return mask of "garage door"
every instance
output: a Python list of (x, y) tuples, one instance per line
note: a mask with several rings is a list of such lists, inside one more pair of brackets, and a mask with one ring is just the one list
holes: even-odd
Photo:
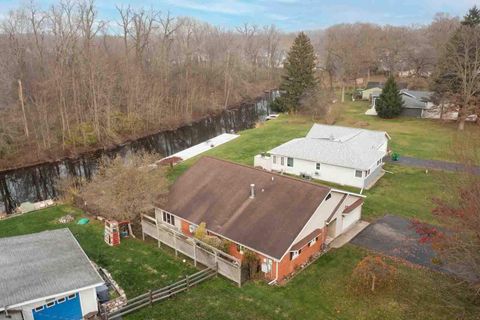
[(360, 219), (361, 212), (362, 211), (358, 208), (356, 209), (345, 216), (344, 215), (343, 221), (343, 225), (342, 232), (347, 230), (350, 227), (356, 222)]
[(36, 308), (32, 310), (34, 320), (47, 320), (58, 319), (81, 320), (82, 318), (82, 313), (80, 303), (79, 294), (73, 294), (67, 297), (58, 299)]

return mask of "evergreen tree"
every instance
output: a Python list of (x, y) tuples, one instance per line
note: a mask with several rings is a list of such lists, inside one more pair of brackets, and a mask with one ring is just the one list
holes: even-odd
[(464, 20), (461, 22), (463, 25), (472, 26), (472, 27), (476, 26), (480, 24), (480, 9), (479, 9), (475, 6), (471, 8), (468, 13), (464, 16)]
[(381, 118), (393, 118), (399, 116), (402, 110), (404, 103), (401, 95), (393, 76), (390, 76), (387, 81), (379, 97), (376, 101), (376, 105), (375, 105), (377, 113)]
[(315, 87), (317, 82), (315, 76), (315, 61), (316, 59), (314, 50), (309, 38), (305, 33), (301, 32), (295, 39), (293, 44), (288, 54), (284, 67), (286, 73), (283, 77), (283, 81), (279, 89), (285, 92), (272, 104), (272, 108), (279, 112), (292, 111), (296, 111), (301, 97), (306, 91)]

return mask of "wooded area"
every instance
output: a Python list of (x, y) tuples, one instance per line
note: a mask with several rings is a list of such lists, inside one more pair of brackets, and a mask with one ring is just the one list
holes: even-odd
[[(282, 32), (274, 26), (261, 26), (245, 24), (234, 29), (227, 29), (185, 17), (173, 17), (167, 12), (126, 7), (117, 7), (117, 19), (109, 21), (100, 20), (93, 0), (61, 1), (46, 9), (42, 9), (31, 3), (9, 13), (0, 22), (0, 169), (77, 154), (83, 151), (114, 145), (133, 138), (190, 122), (197, 118), (258, 95), (266, 89), (278, 87), (286, 55), (295, 35)], [(355, 79), (369, 80), (371, 75), (398, 74), (407, 75), (412, 88), (425, 88), (437, 62), (453, 33), (460, 24), (459, 18), (437, 13), (430, 25), (414, 26), (382, 26), (364, 23), (334, 25), (324, 30), (307, 32), (316, 51), (316, 69), (320, 84), (330, 89), (360, 86)]]
[(246, 24), (236, 30), (227, 30), (188, 18), (172, 16), (168, 13), (155, 10), (134, 9), (130, 7), (117, 7), (119, 18), (115, 21), (101, 21), (92, 0), (80, 1), (61, 1), (44, 11), (31, 4), (9, 13), (0, 23), (0, 120), (0, 168), (5, 168), (18, 163), (20, 154), (24, 163), (73, 153), (95, 147), (119, 143), (126, 139), (187, 123), (201, 116), (258, 95), (275, 86), (276, 68), (280, 60), (279, 31), (273, 26), (259, 27)]

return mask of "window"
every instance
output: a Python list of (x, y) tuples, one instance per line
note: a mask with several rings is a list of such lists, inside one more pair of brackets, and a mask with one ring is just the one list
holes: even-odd
[(320, 163), (316, 163), (316, 170), (320, 170)]
[(362, 176), (362, 171), (360, 170), (355, 170), (355, 177), (357, 177), (361, 178), (363, 175)]
[(329, 200), (332, 196), (331, 193), (329, 193), (326, 198), (325, 201)]
[(241, 254), (244, 254), (245, 248), (244, 246), (237, 244), (236, 247), (237, 251)]
[(66, 298), (61, 298), (57, 299), (57, 304), (60, 304), (66, 301)]
[(189, 227), (189, 232), (193, 234), (197, 230), (197, 226), (190, 224)]
[(293, 167), (294, 163), (294, 159), (289, 157), (287, 159), (287, 166), (292, 167)]
[(175, 225), (175, 219), (173, 215), (164, 211), (163, 212), (163, 221), (171, 225)]
[(262, 272), (267, 273), (272, 271), (273, 260), (272, 262), (272, 260), (268, 258), (264, 258), (261, 267)]
[(273, 165), (274, 164), (276, 164), (276, 156), (272, 156)]
[(76, 298), (76, 294), (73, 294), (68, 296), (68, 300), (72, 300), (72, 299)]
[(317, 237), (313, 239), (308, 243), (308, 245), (309, 247), (313, 246), (316, 242), (317, 241)]
[(44, 310), (44, 306), (43, 305), (38, 307), (37, 307), (33, 310), (36, 312), (38, 312)]
[(369, 174), (370, 176), (370, 169), (366, 170), (368, 171), (365, 171), (366, 175), (365, 173), (366, 178)]
[(50, 308), (54, 306), (55, 305), (55, 301), (53, 301), (46, 304), (47, 309), (48, 308)]
[(284, 166), (284, 157), (279, 158), (281, 159), (281, 165)]
[(377, 165), (380, 165), (382, 163), (382, 159), (380, 159), (377, 161)]
[(301, 254), (302, 250), (301, 248), (300, 250), (292, 251), (290, 253), (290, 259), (293, 260), (295, 259)]

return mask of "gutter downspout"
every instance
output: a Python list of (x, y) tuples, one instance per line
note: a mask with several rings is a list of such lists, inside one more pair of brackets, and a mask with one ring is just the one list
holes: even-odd
[(277, 261), (276, 264), (276, 275), (275, 279), (274, 279), (268, 283), (268, 285), (272, 285), (276, 283), (277, 283), (278, 279), (278, 267), (279, 261)]

